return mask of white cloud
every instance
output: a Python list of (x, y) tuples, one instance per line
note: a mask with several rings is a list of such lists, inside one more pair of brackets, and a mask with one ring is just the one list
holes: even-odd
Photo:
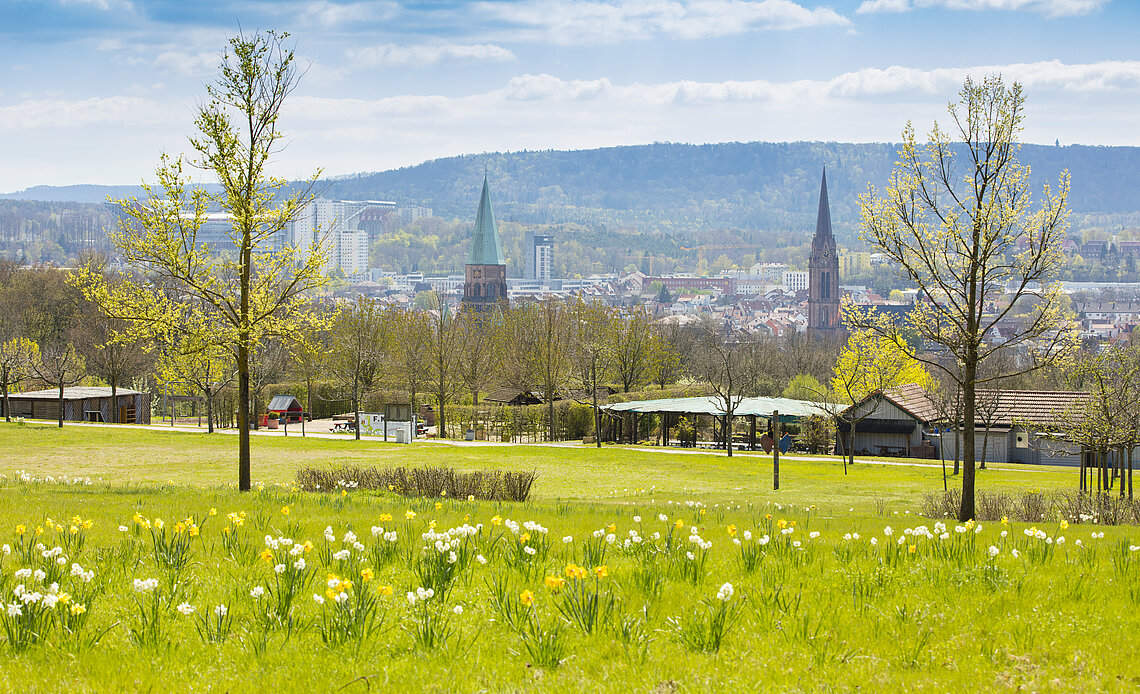
[(168, 50), (158, 54), (153, 61), (154, 67), (165, 71), (188, 76), (204, 76), (216, 74), (221, 61), (219, 52), (198, 52), (192, 53), (176, 50)]
[(1035, 12), (1050, 18), (1084, 15), (1097, 11), (1107, 4), (1110, 0), (864, 0), (857, 9), (856, 13), (906, 12), (916, 8), (941, 7), (946, 9), (979, 11), (988, 10), (1023, 11)]
[(476, 9), (494, 20), (521, 28), (521, 32), (511, 32), (517, 39), (540, 40), (566, 45), (609, 43), (662, 36), (684, 39), (698, 39), (734, 35), (763, 30), (789, 30), (820, 26), (849, 26), (850, 20), (828, 8), (809, 9), (791, 0), (586, 0), (560, 3), (556, 0), (522, 0), (509, 3), (480, 2)]
[(361, 2), (346, 4), (337, 3), (320, 0), (306, 5), (302, 8), (300, 17), (302, 26), (315, 23), (323, 27), (330, 27), (341, 26), (354, 23), (380, 21), (391, 18), (398, 11), (399, 7), (396, 2), (388, 1)]
[(173, 108), (155, 101), (138, 97), (114, 96), (103, 98), (99, 97), (79, 100), (53, 99), (29, 99), (14, 105), (0, 107), (0, 131), (15, 131), (45, 128), (72, 128), (96, 125), (148, 125), (183, 120), (182, 109)]
[(493, 44), (475, 44), (471, 45), (449, 44), (397, 45), (391, 44), (380, 45), (349, 49), (346, 53), (346, 58), (357, 67), (372, 67), (403, 66), (422, 67), (435, 65), (447, 61), (505, 61), (514, 60), (516, 56), (509, 50)]

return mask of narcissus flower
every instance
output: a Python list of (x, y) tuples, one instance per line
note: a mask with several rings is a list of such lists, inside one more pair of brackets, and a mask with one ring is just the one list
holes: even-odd
[(534, 595), (532, 591), (528, 590), (524, 590), (520, 596), (520, 602), (525, 605), (529, 606), (533, 604), (534, 599)]
[(546, 586), (554, 592), (558, 592), (565, 584), (565, 579), (558, 576), (546, 576), (544, 581)]
[(411, 510), (407, 510), (405, 514), (405, 518), (408, 520), (412, 520), (416, 517), (416, 513), (415, 512)]
[(608, 570), (607, 566), (603, 565), (594, 568), (595, 575), (599, 578), (604, 578), (608, 576)]

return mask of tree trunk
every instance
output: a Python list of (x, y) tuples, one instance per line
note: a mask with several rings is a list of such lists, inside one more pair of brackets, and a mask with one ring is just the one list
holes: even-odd
[(214, 433), (214, 425), (213, 402), (214, 392), (212, 388), (208, 387), (205, 392), (206, 403), (207, 423), (208, 433)]
[(778, 491), (780, 482), (779, 479), (779, 460), (780, 450), (779, 446), (780, 434), (780, 424), (778, 410), (774, 410), (772, 417), (772, 428), (774, 444), (773, 451), (773, 489)]
[(940, 429), (939, 434), (940, 445), (939, 445), (943, 476), (944, 487), (944, 491), (948, 491), (948, 487), (946, 461), (944, 447), (944, 429)]
[(0, 381), (2, 381), (3, 399), (3, 408), (6, 422), (11, 422), (11, 418), (9, 398), (9, 374), (7, 369), (4, 369), (0, 375)]
[(238, 401), (239, 453), (239, 491), (251, 491), (250, 435), (249, 427), (250, 421), (249, 402), (250, 394), (249, 355), (248, 338), (239, 336), (238, 357)]
[(731, 458), (733, 456), (732, 435), (732, 417), (731, 413), (726, 413), (723, 419), (723, 427), (722, 431), (727, 449), (727, 456)]
[(975, 518), (975, 424), (976, 420), (975, 407), (977, 364), (977, 349), (970, 347), (967, 352), (964, 366), (963, 391), (963, 463), (962, 498), (959, 516), (959, 521), (964, 522)]
[(441, 388), (441, 390), (436, 397), (438, 406), (437, 419), (437, 436), (440, 438), (447, 438), (445, 414), (446, 396)]
[(547, 405), (548, 415), (548, 440), (552, 442), (555, 440), (555, 430), (554, 407), (554, 401), (553, 403), (554, 394), (552, 388), (548, 395), (548, 401)]
[(118, 412), (117, 389), (116, 382), (112, 378), (111, 383), (111, 405), (109, 409), (110, 419), (110, 423), (118, 423)]
[(596, 354), (591, 357), (591, 379), (592, 401), (595, 431), (594, 429), (595, 448), (600, 448), (601, 444), (600, 440), (601, 436), (600, 427), (600, 412), (598, 404), (597, 389), (596, 358)]
[(354, 423), (355, 423), (354, 430), (354, 437), (358, 442), (360, 439), (360, 433), (359, 400), (359, 396), (356, 390), (354, 388), (353, 399)]
[(58, 427), (63, 429), (64, 423), (64, 383), (62, 377), (58, 385)]

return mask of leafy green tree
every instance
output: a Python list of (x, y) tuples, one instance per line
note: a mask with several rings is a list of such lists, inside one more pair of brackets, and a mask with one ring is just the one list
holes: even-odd
[[(147, 198), (119, 200), (123, 214), (112, 242), (135, 273), (112, 285), (90, 269), (77, 274), (75, 283), (110, 316), (131, 321), (134, 334), (168, 341), (177, 334), (198, 335), (209, 326), (214, 343), (232, 351), (238, 373), (238, 486), (244, 492), (251, 488), (249, 437), (251, 410), (251, 363), (260, 344), (270, 337), (292, 335), (306, 318), (303, 309), (306, 293), (324, 283), (325, 251), (317, 244), (306, 253), (287, 245), (275, 251), (274, 245), (312, 196), (311, 184), (295, 187), (269, 175), (267, 168), (283, 137), (278, 125), (280, 111), (298, 79), (293, 51), (284, 45), (288, 35), (271, 32), (231, 38), (216, 83), (207, 86), (208, 101), (198, 107), (196, 122), (198, 135), (190, 139), (195, 165), (211, 173), (221, 185), (220, 193), (212, 194), (204, 187), (191, 187), (181, 159), (162, 158), (156, 172), (157, 186), (143, 185)], [(218, 254), (198, 234), (214, 206), (229, 214), (233, 224), (228, 234), (236, 253)]]
[[(870, 330), (891, 341), (914, 358), (943, 371), (962, 389), (964, 461), (960, 520), (972, 519), (975, 514), (975, 465), (974, 454), (977, 386), (1046, 365), (1073, 348), (1073, 335), (1058, 299), (1062, 293), (1058, 280), (1065, 263), (1060, 247), (1068, 226), (1069, 174), (1062, 174), (1055, 191), (1046, 184), (1041, 205), (1032, 210), (1028, 168), (1018, 161), (1024, 114), (1024, 97), (1020, 83), (1007, 86), (998, 75), (981, 81), (965, 80), (958, 103), (948, 106), (954, 133), (934, 124), (923, 146), (909, 122), (904, 131), (900, 157), (887, 186), (881, 193), (873, 187), (861, 197), (862, 237), (898, 267), (919, 292), (908, 322), (927, 344), (940, 346), (949, 359), (928, 353), (901, 339), (898, 325), (876, 320), (873, 316), (856, 317), (852, 326)], [(979, 378), (979, 366), (1005, 350), (1022, 351), (1028, 356), (1006, 372)], [(1009, 326), (998, 341), (992, 338), (1014, 308), (1024, 297), (1036, 297), (1036, 307), (1026, 319)], [(1008, 303), (992, 311), (1004, 294)]]

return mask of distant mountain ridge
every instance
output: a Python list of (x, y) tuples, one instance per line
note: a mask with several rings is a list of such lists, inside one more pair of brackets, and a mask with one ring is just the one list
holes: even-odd
[[(385, 199), (430, 207), (441, 217), (473, 219), (484, 170), (488, 171), (493, 202), (500, 218), (526, 223), (572, 222), (660, 229), (666, 232), (730, 227), (768, 229), (809, 227), (813, 221), (821, 171), (826, 165), (836, 233), (849, 237), (858, 226), (858, 197), (869, 185), (884, 186), (897, 158), (898, 145), (821, 142), (770, 143), (753, 142), (698, 145), (664, 143), (569, 151), (526, 151), (464, 155), (432, 160), (410, 167), (325, 180), (317, 188), (326, 197), (345, 199)], [(1132, 215), (1140, 213), (1140, 194), (1134, 182), (1140, 179), (1140, 147), (1052, 146), (1027, 144), (1022, 146), (1021, 161), (1031, 166), (1035, 197), (1046, 180), (1055, 183), (1061, 170), (1068, 168), (1073, 178), (1069, 206), (1074, 213), (1091, 215)], [(139, 187), (82, 185), (61, 187), (38, 186), (0, 198), (103, 202), (107, 196), (138, 195)]]

